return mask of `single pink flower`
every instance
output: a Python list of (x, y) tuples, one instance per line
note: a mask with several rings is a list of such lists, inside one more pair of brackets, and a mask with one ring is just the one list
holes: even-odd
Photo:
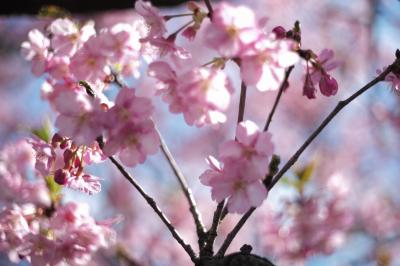
[(63, 136), (70, 137), (79, 145), (84, 144), (91, 146), (98, 136), (102, 135), (102, 124), (99, 120), (102, 115), (103, 111), (100, 106), (100, 103), (97, 98), (93, 99), (82, 91), (64, 91), (59, 94), (57, 98), (53, 102), (57, 111), (60, 113), (56, 120), (55, 124), (59, 129), (59, 134)]
[(267, 189), (261, 181), (258, 171), (255, 171), (254, 167), (246, 162), (230, 160), (226, 162), (222, 165), (214, 160), (209, 160), (211, 170), (208, 170), (199, 177), (202, 183), (211, 187), (212, 199), (219, 202), (227, 198), (228, 200), (227, 204), (229, 212), (244, 213), (250, 208), (260, 206), (263, 201), (267, 196)]
[(160, 13), (158, 9), (152, 6), (150, 2), (139, 0), (135, 2), (135, 8), (136, 12), (140, 14), (145, 20), (149, 28), (149, 31), (147, 35), (146, 40), (154, 38), (162, 37), (163, 35), (167, 30), (166, 31), (165, 21), (163, 17)]
[(60, 18), (55, 20), (50, 24), (49, 29), (50, 33), (52, 34), (51, 43), (52, 48), (55, 54), (59, 56), (72, 56), (90, 37), (95, 35), (94, 23), (86, 23), (80, 30), (74, 22), (67, 18)]
[(257, 39), (260, 32), (257, 28), (255, 16), (252, 10), (245, 6), (236, 6), (226, 3), (221, 3), (215, 7), (213, 14), (211, 23), (205, 29), (205, 43), (207, 46), (216, 50), (224, 57), (232, 58), (237, 56), (253, 42)]
[(70, 68), (71, 73), (75, 76), (76, 79), (81, 80), (90, 81), (95, 83), (99, 80), (103, 81), (110, 71), (107, 62), (107, 57), (102, 48), (101, 39), (92, 36), (74, 55), (71, 59)]
[(271, 134), (267, 132), (261, 132), (258, 127), (254, 122), (248, 120), (238, 124), (236, 132), (236, 139), (234, 140), (228, 141), (222, 144), (219, 149), (219, 158), (224, 162), (231, 160), (237, 161), (242, 160), (250, 162), (256, 170), (258, 169), (260, 177), (267, 174), (269, 160), (273, 153), (274, 146), (271, 140)]
[(106, 155), (110, 156), (119, 153), (119, 157), (122, 163), (130, 167), (136, 166), (139, 163), (144, 163), (148, 155), (155, 154), (158, 150), (160, 142), (158, 135), (155, 129), (154, 124), (149, 118), (143, 121), (135, 123), (132, 122), (126, 123), (121, 127), (120, 125), (118, 129), (111, 131), (106, 142), (103, 150)]
[(28, 34), (29, 41), (23, 42), (21, 46), (21, 52), (24, 58), (29, 61), (32, 61), (32, 71), (34, 75), (39, 76), (43, 74), (46, 70), (47, 64), (47, 60), (49, 59), (50, 55), (48, 50), (50, 46), (50, 40), (42, 34), (43, 33), (36, 29), (32, 29)]
[(251, 86), (255, 86), (260, 91), (277, 90), (283, 81), (286, 68), (296, 63), (299, 59), (299, 57), (293, 48), (294, 43), (289, 40), (276, 40), (269, 37), (263, 36), (255, 44), (253, 49), (247, 51), (247, 53), (241, 56), (241, 76), (246, 85)]

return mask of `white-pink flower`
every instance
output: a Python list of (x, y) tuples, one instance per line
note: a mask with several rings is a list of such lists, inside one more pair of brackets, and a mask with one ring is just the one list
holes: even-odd
[(135, 8), (136, 12), (140, 14), (145, 20), (149, 28), (149, 31), (147, 35), (146, 40), (159, 37), (162, 37), (163, 35), (167, 30), (166, 31), (165, 21), (163, 17), (160, 13), (158, 9), (152, 6), (150, 2), (142, 1), (143, 0), (139, 0), (135, 2)]
[(46, 70), (47, 65), (47, 61), (50, 55), (48, 50), (50, 46), (50, 40), (42, 34), (43, 33), (36, 29), (32, 29), (28, 35), (29, 41), (23, 42), (21, 46), (21, 52), (26, 60), (32, 61), (32, 71), (34, 75), (39, 76), (43, 74)]
[(107, 74), (109, 74), (110, 70), (108, 65), (107, 56), (102, 48), (102, 39), (97, 38), (93, 35), (74, 55), (71, 59), (70, 70), (77, 80), (81, 80), (90, 81), (95, 83), (99, 80), (104, 80)]
[(84, 144), (91, 146), (98, 136), (100, 136), (102, 132), (102, 124), (99, 120), (103, 112), (100, 107), (100, 103), (97, 98), (93, 99), (82, 91), (64, 91), (60, 93), (53, 102), (56, 109), (59, 113), (55, 123), (59, 130), (59, 134), (63, 136), (70, 137), (79, 145)]
[(254, 86), (260, 91), (274, 90), (278, 89), (284, 78), (286, 68), (296, 63), (300, 58), (294, 50), (294, 43), (289, 40), (277, 40), (273, 38), (265, 36), (262, 36), (254, 45), (254, 47), (241, 56), (241, 76), (246, 85), (250, 86)]
[(271, 134), (267, 132), (261, 132), (258, 127), (254, 122), (248, 120), (238, 124), (236, 132), (236, 139), (224, 142), (219, 149), (219, 157), (222, 161), (233, 160), (237, 161), (241, 160), (248, 161), (257, 169), (258, 169), (261, 176), (267, 174), (269, 160), (273, 153), (274, 146), (271, 140)]
[(158, 134), (152, 121), (151, 117), (154, 107), (149, 99), (142, 97), (136, 97), (134, 89), (122, 88), (117, 96), (115, 104), (104, 116), (104, 120), (107, 131), (107, 137), (103, 151), (106, 155), (110, 156), (119, 153), (119, 157), (124, 164), (128, 166), (134, 166), (139, 163), (143, 163), (149, 155), (156, 153), (160, 144)]
[(223, 123), (227, 120), (224, 112), (228, 107), (233, 89), (229, 79), (223, 71), (218, 69), (201, 67), (197, 68), (181, 73), (177, 76), (175, 71), (166, 63), (162, 62), (154, 62), (149, 67), (149, 75), (158, 79), (161, 83), (160, 89), (158, 93), (162, 95), (164, 101), (170, 104), (169, 108), (171, 112), (178, 113), (183, 113), (185, 121), (190, 125), (195, 125), (199, 127), (205, 124), (214, 124)]
[(214, 158), (210, 157), (208, 161), (209, 164), (212, 169), (207, 171), (200, 176), (201, 183), (211, 187), (212, 199), (220, 203), (223, 199), (228, 199), (227, 203), (228, 211), (235, 213), (244, 213), (252, 207), (259, 207), (263, 201), (267, 196), (267, 190), (265, 186), (262, 182), (259, 173), (252, 165), (245, 161), (239, 161), (229, 160), (221, 164)]
[(213, 14), (211, 23), (205, 29), (205, 43), (207, 46), (216, 50), (224, 57), (232, 58), (237, 56), (253, 42), (257, 39), (260, 32), (257, 28), (257, 23), (253, 11), (245, 6), (236, 6), (226, 3), (221, 3), (215, 7)]
[(94, 23), (86, 23), (80, 30), (74, 22), (67, 18), (60, 18), (55, 20), (51, 23), (49, 27), (49, 31), (52, 35), (51, 41), (51, 45), (54, 52), (57, 56), (72, 56), (83, 43), (87, 41), (90, 37), (95, 35)]
[(110, 156), (117, 153), (122, 163), (127, 166), (132, 167), (140, 163), (144, 163), (148, 155), (155, 154), (158, 150), (160, 142), (159, 137), (155, 129), (154, 123), (149, 119), (136, 123), (130, 122), (125, 124), (116, 131), (111, 132), (106, 142), (103, 150), (105, 154)]

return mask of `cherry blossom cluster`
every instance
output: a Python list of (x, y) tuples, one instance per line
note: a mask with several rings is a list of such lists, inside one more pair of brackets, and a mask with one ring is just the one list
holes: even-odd
[(249, 120), (238, 124), (235, 140), (227, 141), (222, 144), (219, 149), (219, 161), (210, 155), (207, 161), (211, 169), (204, 172), (200, 177), (202, 184), (212, 187), (212, 196), (213, 200), (220, 202), (227, 198), (227, 207), (230, 212), (244, 213), (251, 207), (259, 207), (267, 195), (267, 189), (263, 182), (263, 180), (268, 172), (269, 160), (273, 152), (274, 147), (271, 141), (271, 134), (267, 132), (261, 132), (255, 123)]
[(35, 167), (37, 174), (45, 178), (50, 176), (54, 176), (54, 181), (60, 185), (63, 185), (72, 189), (83, 191), (90, 194), (98, 193), (101, 189), (100, 178), (86, 173), (84, 173), (84, 165), (89, 165), (93, 163), (98, 163), (104, 160), (105, 158), (98, 145), (94, 144), (92, 147), (84, 146), (78, 146), (70, 140), (62, 137), (58, 134), (55, 134), (52, 139), (51, 143), (46, 143), (45, 141), (36, 139), (30, 140), (35, 156)]
[[(115, 237), (115, 232), (110, 228), (111, 222), (97, 222), (90, 216), (88, 204), (80, 203), (71, 203), (61, 204), (59, 194), (55, 184), (47, 176), (50, 172), (59, 162), (51, 161), (56, 158), (50, 156), (54, 149), (42, 142), (30, 140), (11, 144), (0, 151), (0, 182), (1, 186), (0, 207), (0, 251), (8, 254), (10, 260), (16, 263), (23, 259), (28, 260), (33, 265), (62, 265), (66, 263), (70, 265), (85, 265), (90, 262), (94, 253), (101, 248), (106, 248), (113, 244)], [(37, 175), (31, 176), (34, 165), (36, 165), (37, 172), (44, 176)], [(37, 155), (30, 145), (36, 146), (42, 153)]]

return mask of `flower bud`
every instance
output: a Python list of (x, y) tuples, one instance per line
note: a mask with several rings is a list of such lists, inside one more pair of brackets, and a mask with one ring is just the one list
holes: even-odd
[(331, 96), (336, 94), (338, 90), (338, 85), (336, 80), (328, 74), (324, 73), (321, 78), (319, 82), (319, 85), (321, 93), (326, 96)]
[(59, 169), (55, 171), (54, 176), (54, 180), (57, 184), (61, 185), (65, 185), (67, 182), (69, 176), (69, 172), (67, 170), (63, 169)]

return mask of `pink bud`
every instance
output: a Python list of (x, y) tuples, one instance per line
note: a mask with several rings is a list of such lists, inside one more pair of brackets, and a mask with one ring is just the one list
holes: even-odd
[(338, 90), (338, 85), (336, 80), (328, 74), (324, 73), (321, 78), (319, 82), (319, 85), (321, 93), (326, 96), (331, 96), (336, 94)]
[(189, 40), (193, 40), (195, 37), (197, 32), (194, 27), (188, 27), (182, 32), (182, 36), (188, 39)]
[(59, 142), (60, 144), (63, 140), (63, 138), (57, 133), (55, 134), (54, 134), (52, 138), (51, 143), (53, 147), (57, 147)]
[(69, 176), (69, 172), (67, 170), (63, 169), (59, 169), (55, 171), (54, 176), (54, 180), (57, 184), (61, 185), (65, 185), (67, 182)]
[(307, 97), (309, 99), (315, 99), (316, 97), (316, 89), (309, 75), (310, 74), (307, 74), (305, 80), (303, 88), (303, 95)]
[(278, 26), (276, 27), (271, 31), (276, 35), (277, 40), (278, 39), (282, 39), (286, 37), (286, 31), (282, 26)]
[(70, 149), (66, 149), (63, 154), (64, 161), (65, 167), (70, 167), (71, 163), (71, 160), (74, 154)]

